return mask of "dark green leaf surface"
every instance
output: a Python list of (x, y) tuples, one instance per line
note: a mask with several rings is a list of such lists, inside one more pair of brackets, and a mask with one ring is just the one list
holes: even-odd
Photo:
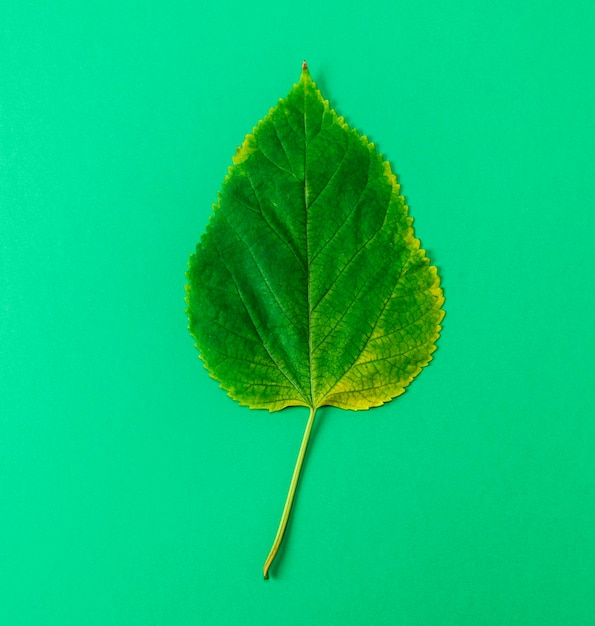
[(299, 81), (245, 139), (224, 182), (205, 234), (191, 258), (187, 299), (190, 329), (209, 372), (233, 398), (248, 406), (275, 411), (291, 405), (305, 405), (314, 410), (327, 404), (347, 409), (368, 409), (397, 397), (429, 361), (439, 334), (443, 299), (436, 270), (415, 237), (407, 208), (393, 172), (366, 137), (349, 128), (324, 100), (305, 67)]

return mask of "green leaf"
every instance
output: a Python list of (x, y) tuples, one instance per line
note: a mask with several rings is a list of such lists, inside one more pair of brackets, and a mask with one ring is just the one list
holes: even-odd
[(429, 361), (439, 334), (444, 300), (437, 273), (414, 234), (411, 217), (391, 168), (368, 139), (349, 127), (317, 90), (305, 64), (299, 81), (242, 142), (225, 179), (207, 229), (189, 263), (187, 294), (189, 326), (208, 371), (232, 397), (247, 406), (275, 411), (298, 404), (310, 408), (310, 415), (277, 541), (277, 549), (284, 532), (316, 410), (325, 405), (358, 410), (378, 406), (399, 395)]

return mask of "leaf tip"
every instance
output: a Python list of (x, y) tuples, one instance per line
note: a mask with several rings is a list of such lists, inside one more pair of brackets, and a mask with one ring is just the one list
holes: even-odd
[(302, 64), (302, 71), (306, 72), (310, 71), (308, 69), (308, 66), (306, 60), (304, 60)]

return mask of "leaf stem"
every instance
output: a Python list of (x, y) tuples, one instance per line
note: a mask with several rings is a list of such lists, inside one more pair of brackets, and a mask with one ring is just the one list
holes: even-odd
[(264, 579), (268, 579), (270, 567), (277, 554), (285, 533), (297, 487), (310, 436), (316, 413), (316, 408), (311, 408), (307, 424), (305, 430), (292, 477), (287, 497), (280, 522), (272, 547), (263, 567)]

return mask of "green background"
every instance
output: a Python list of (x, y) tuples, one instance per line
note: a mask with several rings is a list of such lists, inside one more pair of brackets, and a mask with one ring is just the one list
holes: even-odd
[[(594, 325), (595, 5), (591, 0), (459, 2), (408, 0), (391, 3), (351, 2), (85, 2), (4, 0), (0, 10), (0, 623), (9, 625), (304, 625), (589, 625), (595, 623), (595, 488)], [(183, 303), (186, 261), (203, 230), (237, 144), (298, 78), (303, 58), (332, 106), (379, 146), (399, 174), (419, 236), (442, 274), (447, 314), (435, 359), (402, 397), (381, 408), (361, 413), (321, 410), (282, 559), (266, 583), (260, 571), (275, 532), (306, 418), (305, 408), (274, 414), (239, 407), (206, 375), (187, 331)]]

